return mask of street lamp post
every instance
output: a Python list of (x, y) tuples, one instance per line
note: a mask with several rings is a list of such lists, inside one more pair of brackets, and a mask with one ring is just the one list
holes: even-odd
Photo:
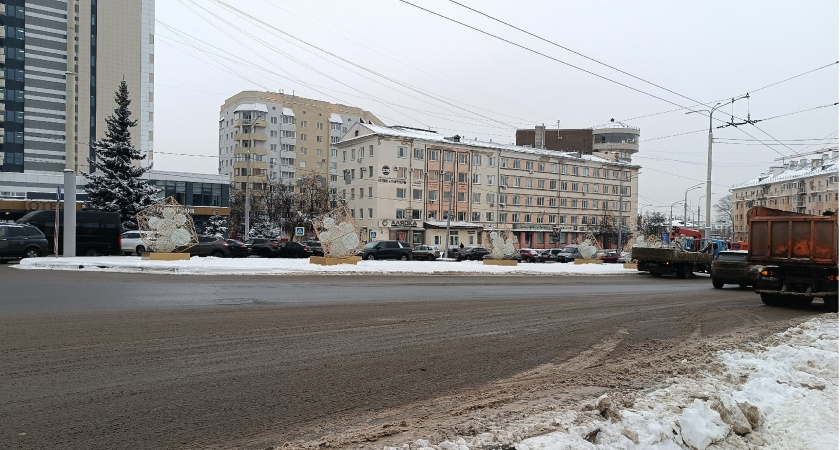
[(684, 225), (687, 226), (687, 219), (688, 209), (687, 196), (688, 192), (702, 186), (703, 182), (698, 184), (690, 187), (685, 191), (684, 208), (684, 215), (683, 217)]
[[(706, 197), (706, 218), (705, 225), (706, 233), (709, 237), (711, 234), (711, 224), (710, 220), (711, 216), (711, 185), (712, 163), (713, 129), (713, 113), (720, 107), (727, 103), (718, 103), (709, 110), (688, 111), (688, 113), (704, 111), (709, 111), (709, 117), (708, 145), (707, 164)], [(729, 104), (731, 104), (738, 100), (746, 98), (749, 99), (749, 95), (748, 93), (737, 98), (732, 98)], [(750, 123), (748, 116), (748, 120), (744, 123)]]
[(669, 221), (670, 219), (669, 226), (669, 230), (672, 226), (673, 228), (673, 206), (680, 203), (685, 202), (683, 201), (676, 201), (670, 205), (670, 210)]

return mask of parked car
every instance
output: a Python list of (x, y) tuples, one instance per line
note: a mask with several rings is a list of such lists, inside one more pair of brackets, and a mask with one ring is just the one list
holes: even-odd
[(176, 249), (175, 252), (183, 253), (187, 252), (192, 256), (199, 256), (204, 257), (208, 256), (217, 257), (229, 257), (230, 255), (229, 244), (222, 237), (199, 235), (197, 244), (191, 247), (184, 249)]
[(540, 253), (538, 256), (540, 262), (559, 262), (564, 263), (569, 262), (574, 260), (571, 258), (559, 248), (553, 248), (551, 249), (547, 249)]
[(39, 229), (31, 225), (19, 224), (0, 224), (0, 263), (4, 263), (9, 260), (36, 257), (49, 254), (50, 250), (47, 238)]
[(484, 247), (480, 247), (470, 246), (460, 250), (456, 256), (456, 261), (473, 260), (483, 260), (484, 256), (488, 255), (489, 253)]
[(128, 255), (135, 254), (139, 256), (144, 252), (151, 251), (141, 238), (141, 232), (137, 230), (122, 232), (121, 239), (121, 250), (123, 254)]
[(248, 245), (241, 241), (234, 239), (226, 239), (225, 242), (227, 242), (230, 250), (231, 257), (247, 257), (251, 255), (251, 249)]
[(262, 238), (252, 238), (245, 241), (245, 243), (250, 250), (251, 254), (266, 258), (273, 257), (277, 250), (279, 243), (276, 239)]
[(365, 245), (362, 258), (366, 260), (387, 259), (412, 260), (412, 249), (410, 244), (404, 241), (390, 240), (383, 240), (381, 241), (372, 241)]
[(619, 263), (620, 254), (617, 250), (603, 250), (596, 253), (596, 257), (601, 260), (605, 263)]
[(577, 245), (570, 244), (563, 248), (560, 253), (563, 257), (566, 262), (570, 262), (576, 259), (583, 259), (583, 258), (577, 246)]
[[(273, 255), (274, 257), (289, 258), (307, 258), (315, 255), (312, 248), (299, 242), (289, 241), (279, 242)], [(323, 250), (320, 251), (320, 256), (323, 256)]]
[(529, 249), (520, 249), (520, 254), (518, 260), (522, 262), (528, 262), (533, 263), (539, 261), (540, 252), (533, 249)]
[(441, 252), (437, 247), (430, 245), (416, 245), (412, 251), (412, 259), (433, 261), (441, 256)]
[(720, 289), (726, 284), (737, 284), (742, 288), (749, 286), (756, 286), (762, 266), (750, 264), (748, 261), (748, 252), (743, 250), (735, 251), (721, 251), (712, 262), (710, 271), (713, 288)]
[[(457, 258), (458, 253), (462, 250), (461, 248), (457, 247), (450, 247), (448, 250), (448, 258)], [(442, 249), (441, 252), (441, 257), (444, 257), (446, 254)]]
[(325, 256), (324, 250), (320, 241), (305, 241), (301, 243), (305, 246), (309, 247), (310, 251), (312, 252), (312, 256), (321, 256), (321, 257)]

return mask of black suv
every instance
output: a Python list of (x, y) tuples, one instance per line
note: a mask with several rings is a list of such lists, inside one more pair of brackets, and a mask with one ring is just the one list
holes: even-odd
[(266, 258), (275, 256), (279, 244), (276, 239), (262, 238), (252, 238), (245, 241), (245, 243), (250, 250), (251, 254)]
[(36, 257), (48, 254), (50, 250), (48, 246), (48, 241), (44, 234), (37, 228), (31, 225), (19, 224), (0, 224), (0, 263), (4, 263), (8, 259), (16, 259)]
[[(279, 243), (273, 256), (284, 258), (304, 258), (316, 255), (312, 248), (299, 242), (286, 241)], [(319, 255), (323, 255), (322, 251)]]
[(362, 258), (366, 260), (387, 259), (412, 260), (412, 248), (410, 244), (404, 241), (390, 240), (383, 240), (381, 241), (374, 241), (366, 244), (363, 251)]
[(301, 243), (306, 247), (310, 247), (309, 248), (312, 253), (312, 256), (321, 256), (321, 257), (325, 256), (324, 251), (322, 245), (320, 241), (305, 241)]

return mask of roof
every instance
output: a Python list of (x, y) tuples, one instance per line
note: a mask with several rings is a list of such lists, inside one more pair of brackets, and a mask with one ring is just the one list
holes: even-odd
[(283, 107), (282, 108), (282, 115), (285, 116), (296, 116), (291, 108)]
[(329, 122), (334, 123), (341, 123), (343, 122), (341, 117), (340, 115), (335, 113), (331, 113), (329, 118)]
[(352, 137), (342, 140), (342, 142), (359, 139), (373, 135), (388, 136), (406, 139), (416, 139), (452, 145), (453, 144), (470, 147), (499, 150), (521, 153), (582, 160), (602, 163), (607, 162), (614, 165), (621, 165), (629, 167), (639, 167), (639, 166), (624, 162), (609, 161), (593, 155), (582, 155), (578, 152), (568, 152), (542, 149), (506, 144), (461, 138), (459, 142), (455, 142), (432, 130), (426, 131), (413, 128), (379, 126), (371, 124), (359, 123), (359, 126), (368, 129), (371, 133)]
[(834, 148), (815, 168), (812, 164), (811, 159), (805, 159), (791, 162), (784, 166), (780, 167), (773, 167), (768, 171), (761, 173), (759, 176), (741, 184), (733, 186), (732, 189), (736, 189), (770, 184), (784, 181), (797, 180), (819, 175), (826, 175), (837, 174), (838, 170), (838, 157), (837, 148)]
[(262, 103), (243, 103), (238, 105), (234, 111), (234, 112), (247, 111), (251, 111), (268, 112), (268, 109), (266, 105)]

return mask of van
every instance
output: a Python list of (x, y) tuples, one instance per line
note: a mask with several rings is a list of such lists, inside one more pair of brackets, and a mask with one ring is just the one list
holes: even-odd
[[(120, 255), (121, 251), (120, 241), (121, 233), (121, 222), (119, 213), (115, 212), (89, 211), (76, 211), (76, 256)], [(30, 224), (41, 230), (48, 239), (50, 252), (54, 247), (55, 217), (56, 212), (52, 210), (32, 211), (19, 219), (16, 223)], [(59, 218), (59, 241), (58, 246), (59, 254), (63, 254), (63, 219), (64, 211), (60, 211)]]

